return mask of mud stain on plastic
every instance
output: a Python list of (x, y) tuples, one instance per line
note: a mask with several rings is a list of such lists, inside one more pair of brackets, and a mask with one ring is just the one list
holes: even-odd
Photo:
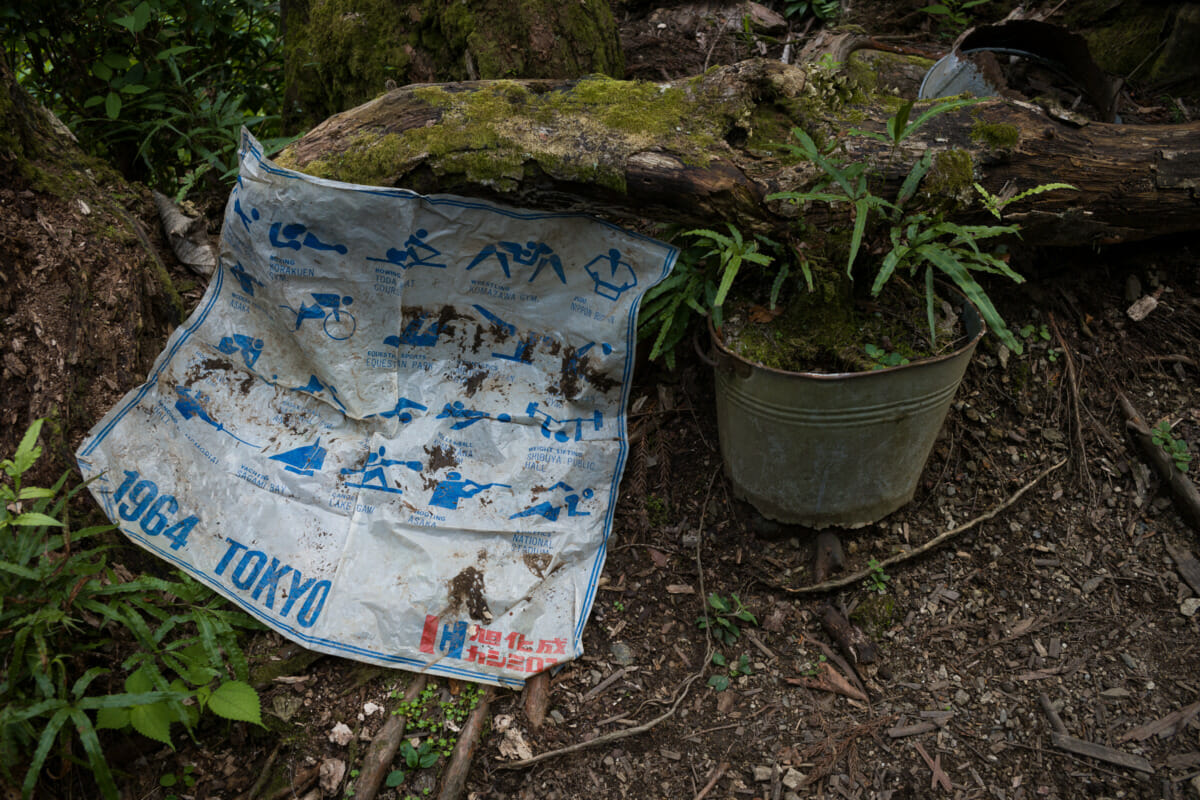
[(472, 565), (465, 568), (448, 582), (449, 597), (451, 609), (461, 611), (465, 605), (467, 614), (470, 618), (481, 622), (487, 622), (492, 618), (484, 596), (485, 586), (483, 573)]
[(443, 468), (450, 467), (452, 468), (458, 466), (459, 462), (453, 448), (438, 445), (431, 447), (425, 447), (424, 450), (429, 457), (427, 464), (427, 469), (429, 473), (435, 473)]
[(487, 370), (481, 368), (470, 371), (463, 380), (465, 396), (469, 397), (473, 397), (489, 374)]
[(533, 554), (525, 553), (522, 557), (524, 563), (531, 573), (535, 574), (538, 578), (545, 578), (544, 573), (551, 561), (551, 556), (548, 554)]
[(602, 393), (606, 394), (615, 387), (619, 386), (621, 381), (592, 366), (590, 353), (579, 357), (575, 347), (565, 347), (562, 352), (559, 384), (563, 399), (572, 399), (580, 395), (580, 378)]

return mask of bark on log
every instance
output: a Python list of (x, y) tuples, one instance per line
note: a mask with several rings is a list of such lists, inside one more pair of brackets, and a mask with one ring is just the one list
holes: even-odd
[[(895, 106), (882, 94), (865, 94), (817, 67), (804, 68), (758, 59), (712, 70), (702, 76), (660, 85), (592, 78), (575, 81), (487, 81), (403, 87), (327, 120), (284, 152), (280, 163), (316, 175), (354, 182), (481, 197), (531, 208), (592, 213), (620, 220), (640, 219), (710, 226), (728, 220), (758, 231), (780, 230), (797, 211), (787, 204), (762, 201), (770, 192), (810, 189), (821, 176), (811, 164), (788, 157), (776, 147), (794, 126), (827, 137), (855, 127), (882, 131)], [(1033, 244), (1111, 244), (1200, 229), (1200, 124), (1157, 126), (1090, 124), (1080, 128), (1053, 120), (1034, 105), (997, 98), (935, 117), (893, 153), (888, 145), (860, 135), (843, 138), (848, 156), (871, 161), (893, 190), (922, 151), (967, 154), (974, 176), (952, 173), (961, 156), (948, 158), (926, 178), (956, 217), (984, 219), (970, 182), (977, 180), (994, 194), (1053, 181), (1071, 183), (1080, 190), (1040, 194), (1009, 207), (1005, 221), (1022, 223), (1024, 240)], [(845, 75), (862, 75), (862, 53), (855, 53)]]

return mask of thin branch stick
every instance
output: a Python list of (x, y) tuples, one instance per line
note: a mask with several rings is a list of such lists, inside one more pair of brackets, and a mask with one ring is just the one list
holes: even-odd
[(695, 795), (694, 800), (702, 800), (713, 788), (730, 766), (729, 762), (721, 762), (714, 771), (712, 776), (704, 787)]
[(1145, 460), (1150, 463), (1175, 500), (1180, 516), (1196, 530), (1200, 530), (1200, 493), (1185, 473), (1177, 468), (1173, 459), (1159, 446), (1153, 442), (1153, 435), (1147, 423), (1140, 413), (1122, 393), (1118, 393), (1118, 399), (1127, 420), (1126, 427), (1131, 437), (1140, 450)]
[(536, 731), (541, 727), (544, 721), (549, 703), (550, 681), (548, 672), (544, 671), (536, 674), (526, 682), (524, 690), (524, 709), (531, 728)]
[(1083, 436), (1083, 427), (1080, 409), (1080, 397), (1078, 379), (1072, 354), (1070, 349), (1060, 331), (1053, 313), (1049, 313), (1048, 317), (1049, 325), (1063, 353), (1068, 377), (1072, 404), (1073, 427), (1079, 450), (1077, 457), (1077, 462), (1085, 483), (1093, 499), (1095, 498), (1095, 485), (1088, 467), (1088, 462), (1085, 444)]
[(1162, 355), (1146, 356), (1143, 360), (1149, 363), (1178, 363), (1194, 367), (1200, 367), (1200, 362), (1193, 358), (1177, 354)]
[(265, 763), (260, 769), (259, 776), (249, 791), (239, 799), (241, 800), (255, 800), (265, 787), (270, 778), (272, 769), (282, 746), (283, 743), (281, 739), (276, 744)]
[(437, 800), (458, 800), (463, 796), (473, 754), (488, 714), (490, 703), (494, 696), (494, 688), (489, 686), (474, 708), (459, 735), (458, 741), (442, 776), (442, 787)]
[[(1009, 507), (1044, 478), (1067, 463), (1065, 458), (1041, 472), (1031, 481), (1023, 486), (1002, 503), (989, 511), (957, 527), (939, 534), (925, 543), (911, 550), (899, 553), (877, 562), (878, 568), (886, 568), (924, 554), (977, 525), (994, 517)], [(812, 594), (830, 591), (857, 583), (867, 578), (875, 568), (868, 568), (849, 575), (809, 586), (799, 587), (774, 586), (793, 594)]]
[[(380, 785), (398, 749), (404, 734), (407, 722), (406, 717), (392, 713), (386, 722), (372, 740), (362, 761), (361, 772), (355, 783), (355, 797), (359, 800), (374, 800)], [(424, 688), (427, 678), (423, 675), (416, 675), (408, 687), (404, 697), (404, 703), (410, 703), (415, 700)]]
[(587, 741), (580, 742), (519, 761), (499, 764), (496, 768), (508, 770), (524, 769), (546, 760), (601, 745), (647, 732), (673, 715), (687, 694), (692, 682), (703, 676), (704, 668), (700, 671), (691, 675), (683, 681), (679, 695), (669, 710), (651, 721), (633, 728), (612, 732)]

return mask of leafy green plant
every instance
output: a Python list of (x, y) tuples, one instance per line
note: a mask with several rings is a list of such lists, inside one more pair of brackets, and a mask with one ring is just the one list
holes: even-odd
[[(675, 347), (686, 338), (694, 321), (712, 315), (714, 325), (719, 327), (722, 321), (723, 305), (734, 280), (747, 262), (763, 267), (769, 267), (775, 259), (761, 248), (778, 249), (778, 244), (764, 237), (745, 238), (732, 224), (728, 224), (729, 236), (709, 230), (691, 230), (681, 235), (692, 238), (691, 244), (683, 248), (671, 275), (646, 293), (639, 311), (639, 336), (643, 338), (654, 337), (650, 359), (662, 357), (669, 368), (675, 368)], [(785, 269), (776, 281), (780, 286), (787, 273)]]
[(169, 194), (187, 193), (205, 175), (214, 186), (233, 166), (241, 125), (258, 126), (259, 137), (269, 149), (280, 145), (281, 94), (273, 84), (283, 67), (278, 6), (270, 0), (111, 0), (103, 3), (79, 3), (72, 0), (28, 0), (0, 8), (0, 37), (20, 83), (63, 120), (88, 150), (112, 159), (131, 177), (149, 182)]
[(1023, 326), (1018, 330), (1018, 335), (1025, 340), (1030, 341), (1036, 337), (1044, 341), (1048, 341), (1052, 337), (1046, 324), (1036, 325), (1031, 323)]
[(886, 350), (872, 343), (868, 343), (864, 345), (864, 351), (869, 358), (876, 362), (874, 369), (881, 369), (889, 367), (904, 365), (909, 363), (909, 359), (897, 352)]
[(840, 0), (787, 0), (784, 7), (784, 16), (789, 19), (795, 18), (800, 19), (810, 12), (816, 19), (826, 22), (836, 20), (840, 14)]
[(1172, 427), (1167, 420), (1162, 420), (1151, 430), (1152, 440), (1154, 444), (1160, 447), (1170, 456), (1178, 470), (1187, 473), (1193, 456), (1188, 450), (1188, 444), (1181, 438), (1175, 437)]
[(702, 630), (710, 630), (718, 641), (727, 645), (736, 643), (742, 633), (738, 623), (758, 624), (756, 617), (743, 605), (738, 595), (733, 594), (727, 599), (714, 592), (709, 595), (707, 603), (712, 613), (707, 613), (697, 619), (697, 626)]
[[(159, 779), (159, 785), (166, 789), (172, 789), (180, 785), (185, 790), (193, 788), (197, 782), (193, 773), (195, 769), (194, 765), (187, 764), (180, 773), (170, 772), (163, 774)], [(163, 800), (180, 800), (179, 796), (172, 792), (168, 792)]]
[(860, 129), (852, 129), (851, 133), (880, 141), (889, 144), (895, 149), (906, 139), (918, 130), (930, 119), (935, 116), (982, 102), (980, 98), (964, 98), (938, 101), (925, 110), (914, 120), (909, 120), (917, 102), (910, 99), (901, 104), (896, 113), (887, 120), (885, 128), (886, 134)]
[[(182, 575), (175, 581), (148, 576), (133, 578), (107, 563), (111, 546), (97, 541), (111, 526), (93, 526), (74, 531), (68, 522), (67, 505), (83, 486), (64, 492), (66, 474), (50, 490), (23, 485), (22, 476), (30, 470), (42, 452), (37, 442), (42, 426), (40, 419), (30, 426), (12, 458), (0, 463), (8, 481), (0, 482), (0, 622), (0, 662), (7, 667), (0, 685), (0, 772), (5, 782), (16, 785), (15, 769), (25, 768), (20, 783), (23, 796), (31, 797), (48, 762), (54, 756), (60, 775), (85, 762), (104, 798), (119, 796), (98, 732), (108, 728), (130, 728), (170, 745), (170, 726), (177, 721), (192, 731), (203, 710), (225, 718), (259, 721), (258, 695), (244, 680), (247, 669), (234, 630), (254, 624), (243, 613), (222, 608), (223, 602), (201, 585)], [(225, 679), (229, 666), (234, 669), (235, 679)]]
[(748, 676), (753, 674), (748, 654), (743, 653), (736, 661), (729, 663), (726, 658), (720, 651), (713, 653), (711, 663), (718, 667), (727, 668), (727, 673), (717, 672), (710, 677), (706, 684), (719, 692), (724, 691), (728, 688), (732, 680), (744, 675)]
[(746, 239), (734, 225), (727, 223), (729, 236), (707, 229), (698, 229), (689, 231), (684, 234), (693, 237), (703, 246), (710, 249), (701, 256), (701, 260), (717, 256), (717, 284), (715, 293), (711, 296), (710, 307), (715, 326), (720, 327), (722, 323), (722, 309), (731, 287), (743, 265), (748, 262), (766, 267), (771, 265), (773, 258), (759, 251), (759, 242), (754, 239)]
[[(847, 251), (846, 274), (854, 280), (854, 267), (864, 242), (873, 228), (884, 252), (873, 277), (869, 292), (876, 297), (898, 272), (912, 279), (923, 278), (926, 301), (926, 315), (932, 343), (936, 344), (936, 309), (935, 276), (940, 273), (951, 280), (978, 308), (991, 329), (1013, 352), (1022, 353), (1022, 346), (1011, 333), (984, 290), (972, 274), (978, 272), (1001, 274), (1016, 282), (1024, 281), (1003, 259), (979, 248), (978, 241), (1017, 233), (1017, 226), (964, 225), (946, 221), (933, 212), (907, 209), (932, 165), (932, 155), (927, 152), (912, 165), (895, 198), (889, 201), (875, 194), (870, 187), (865, 162), (838, 163), (830, 154), (822, 151), (804, 130), (792, 130), (799, 144), (789, 145), (790, 152), (813, 162), (827, 175), (828, 185), (806, 192), (782, 192), (767, 196), (767, 200), (781, 200), (801, 205), (819, 202), (831, 205), (850, 205), (852, 222)], [(874, 133), (875, 137), (896, 145), (934, 115), (963, 105), (965, 101), (949, 101), (923, 113), (910, 124), (911, 104), (906, 103), (888, 124), (888, 137)]]
[[(833, 154), (836, 144), (822, 150), (805, 130), (794, 129), (795, 143), (784, 146), (792, 155), (813, 162), (827, 177), (811, 191), (769, 194), (766, 200), (781, 200), (803, 206), (815, 203), (849, 206), (851, 220), (846, 253), (846, 273), (853, 281), (858, 256), (868, 239), (882, 256), (878, 260), (869, 290), (876, 297), (897, 273), (924, 283), (927, 319), (932, 343), (937, 344), (935, 277), (939, 274), (947, 278), (975, 304), (989, 326), (1009, 349), (1019, 354), (1023, 350), (974, 276), (974, 272), (1000, 274), (1018, 283), (1024, 280), (1009, 267), (1004, 257), (980, 249), (979, 241), (1018, 233), (1018, 226), (968, 225), (945, 221), (938, 212), (913, 207), (923, 180), (933, 165), (933, 156), (927, 151), (912, 164), (895, 197), (888, 200), (874, 193), (865, 161), (840, 162)], [(884, 133), (855, 130), (852, 135), (869, 137), (892, 145), (894, 156), (899, 145), (933, 117), (980, 101), (973, 99), (953, 99), (936, 103), (913, 118), (914, 101), (905, 102), (887, 122)], [(1004, 201), (980, 191), (991, 212), (998, 215), (1007, 204), (1031, 195), (1060, 188), (1074, 188), (1064, 184), (1043, 184)], [(800, 223), (801, 233), (814, 234)]]
[(944, 33), (948, 35), (956, 34), (972, 24), (972, 17), (967, 12), (976, 7), (991, 1), (989, 0), (942, 0), (941, 2), (933, 3), (919, 10), (937, 19)]
[[(475, 684), (464, 684), (456, 696), (445, 693), (436, 681), (429, 681), (418, 696), (411, 701), (400, 701), (392, 713), (406, 717), (408, 728), (418, 731), (420, 735), (402, 743), (398, 751), (402, 765), (392, 770), (386, 778), (387, 786), (394, 788), (400, 786), (417, 771), (434, 767), (441, 758), (449, 758), (457, 742), (457, 734), (467, 717), (478, 704), (483, 694), (483, 688)], [(392, 697), (398, 699), (401, 695), (398, 689), (392, 692)]]
[(1070, 190), (1077, 191), (1077, 187), (1070, 184), (1060, 182), (1043, 184), (1031, 188), (1019, 193), (1008, 191), (1002, 192), (998, 195), (992, 194), (976, 181), (973, 185), (981, 197), (984, 207), (997, 219), (1002, 219), (1002, 212), (1007, 206), (1032, 196), (1054, 190)]
[(881, 564), (876, 559), (871, 558), (868, 564), (869, 574), (862, 584), (865, 588), (878, 594), (885, 594), (887, 590), (887, 585), (891, 581), (891, 577), (885, 572)]
[(821, 671), (821, 665), (827, 661), (827, 658), (824, 654), (818, 655), (817, 662), (809, 662), (802, 671), (802, 674), (808, 677), (816, 677)]

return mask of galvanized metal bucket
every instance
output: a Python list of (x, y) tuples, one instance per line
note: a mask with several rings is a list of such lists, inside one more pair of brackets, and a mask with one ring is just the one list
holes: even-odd
[(769, 368), (747, 361), (725, 347), (709, 323), (713, 346), (719, 436), (725, 471), (737, 495), (752, 504), (763, 516), (782, 522), (821, 528), (829, 526), (860, 527), (878, 520), (909, 502), (972, 354), (986, 330), (975, 307), (958, 294), (968, 341), (952, 353), (895, 367), (868, 372), (837, 374), (796, 373)]

